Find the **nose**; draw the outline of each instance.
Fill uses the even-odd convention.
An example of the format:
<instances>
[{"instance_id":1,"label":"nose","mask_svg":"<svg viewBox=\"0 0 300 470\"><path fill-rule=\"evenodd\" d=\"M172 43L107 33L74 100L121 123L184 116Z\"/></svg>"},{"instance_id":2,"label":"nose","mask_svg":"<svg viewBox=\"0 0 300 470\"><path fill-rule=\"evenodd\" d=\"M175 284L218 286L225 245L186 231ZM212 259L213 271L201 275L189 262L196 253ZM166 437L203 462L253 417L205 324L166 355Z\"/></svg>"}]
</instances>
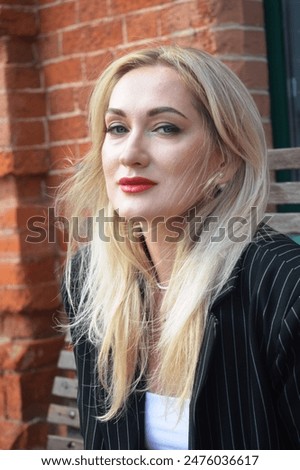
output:
<instances>
[{"instance_id":1,"label":"nose","mask_svg":"<svg viewBox=\"0 0 300 470\"><path fill-rule=\"evenodd\" d=\"M127 166L139 166L144 167L148 165L149 161L149 155L147 147L144 136L139 133L130 132L126 140L120 154L119 160L122 165Z\"/></svg>"}]
</instances>

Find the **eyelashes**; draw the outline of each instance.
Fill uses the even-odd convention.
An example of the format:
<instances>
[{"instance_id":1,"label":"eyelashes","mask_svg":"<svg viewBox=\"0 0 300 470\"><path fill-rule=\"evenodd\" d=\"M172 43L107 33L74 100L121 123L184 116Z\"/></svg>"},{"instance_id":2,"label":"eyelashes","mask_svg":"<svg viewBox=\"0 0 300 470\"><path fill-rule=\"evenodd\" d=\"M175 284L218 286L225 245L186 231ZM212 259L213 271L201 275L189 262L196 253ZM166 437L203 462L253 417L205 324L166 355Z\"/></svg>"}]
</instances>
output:
<instances>
[{"instance_id":1,"label":"eyelashes","mask_svg":"<svg viewBox=\"0 0 300 470\"><path fill-rule=\"evenodd\" d=\"M178 134L180 131L180 129L176 126L172 124L164 124L155 128L154 131L164 135L171 135Z\"/></svg>"},{"instance_id":2,"label":"eyelashes","mask_svg":"<svg viewBox=\"0 0 300 470\"><path fill-rule=\"evenodd\" d=\"M181 129L177 126L173 124L165 123L167 124L161 124L150 131L150 132L168 136L169 135L175 135L181 132ZM124 125L120 124L112 124L105 129L105 132L114 135L123 135L129 132L129 131Z\"/></svg>"},{"instance_id":3,"label":"eyelashes","mask_svg":"<svg viewBox=\"0 0 300 470\"><path fill-rule=\"evenodd\" d=\"M123 125L119 124L115 124L115 125L108 126L105 131L108 133L116 135L121 135L129 132Z\"/></svg>"}]
</instances>

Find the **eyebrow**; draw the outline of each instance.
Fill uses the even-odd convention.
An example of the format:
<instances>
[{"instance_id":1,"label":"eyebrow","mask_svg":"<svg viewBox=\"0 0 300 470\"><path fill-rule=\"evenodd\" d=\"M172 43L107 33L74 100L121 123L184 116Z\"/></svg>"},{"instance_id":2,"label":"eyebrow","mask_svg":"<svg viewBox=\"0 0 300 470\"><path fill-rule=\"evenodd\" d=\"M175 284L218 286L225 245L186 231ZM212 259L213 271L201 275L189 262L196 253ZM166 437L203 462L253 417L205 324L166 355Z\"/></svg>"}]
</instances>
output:
<instances>
[{"instance_id":1,"label":"eyebrow","mask_svg":"<svg viewBox=\"0 0 300 470\"><path fill-rule=\"evenodd\" d=\"M187 117L182 113L174 108L165 106L161 106L163 107L159 107L151 109L147 114L150 117L156 116L156 115L164 113L170 113L179 115L184 118L187 119ZM108 108L106 112L106 114L115 114L124 117L126 117L126 113L122 110L117 108Z\"/></svg>"}]
</instances>

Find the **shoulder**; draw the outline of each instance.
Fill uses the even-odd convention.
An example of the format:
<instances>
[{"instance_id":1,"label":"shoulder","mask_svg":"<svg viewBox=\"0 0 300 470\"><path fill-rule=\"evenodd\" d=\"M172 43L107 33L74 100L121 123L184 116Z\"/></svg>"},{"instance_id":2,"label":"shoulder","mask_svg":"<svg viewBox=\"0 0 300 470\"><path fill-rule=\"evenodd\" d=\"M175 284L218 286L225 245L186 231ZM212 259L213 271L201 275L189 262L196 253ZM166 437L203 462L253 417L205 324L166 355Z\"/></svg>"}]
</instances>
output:
<instances>
[{"instance_id":1,"label":"shoulder","mask_svg":"<svg viewBox=\"0 0 300 470\"><path fill-rule=\"evenodd\" d=\"M265 226L263 229L258 231L253 241L248 245L241 259L238 286L244 309L249 312L251 318L255 320L260 332L271 340L271 335L275 343L281 328L290 315L296 309L298 318L300 318L300 246L288 237L272 230Z\"/></svg>"},{"instance_id":2,"label":"shoulder","mask_svg":"<svg viewBox=\"0 0 300 470\"><path fill-rule=\"evenodd\" d=\"M242 258L242 270L257 279L268 278L272 277L274 279L280 277L283 281L286 276L294 278L295 280L300 279L300 246L289 237L274 230L267 226L262 226L257 231L253 240L248 246L245 251Z\"/></svg>"}]
</instances>

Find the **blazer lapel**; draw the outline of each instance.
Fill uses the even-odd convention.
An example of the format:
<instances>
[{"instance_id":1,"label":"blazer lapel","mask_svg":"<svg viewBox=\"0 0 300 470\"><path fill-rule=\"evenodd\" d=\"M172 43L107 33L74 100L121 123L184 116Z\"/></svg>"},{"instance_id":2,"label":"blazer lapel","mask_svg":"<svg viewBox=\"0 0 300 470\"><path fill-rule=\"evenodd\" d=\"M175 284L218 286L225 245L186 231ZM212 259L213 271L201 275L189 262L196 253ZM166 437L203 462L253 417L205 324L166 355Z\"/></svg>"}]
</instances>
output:
<instances>
[{"instance_id":1,"label":"blazer lapel","mask_svg":"<svg viewBox=\"0 0 300 470\"><path fill-rule=\"evenodd\" d=\"M207 374L214 348L215 341L217 334L218 319L212 314L210 313L205 330L201 349L198 364L196 370L194 385L190 404L189 427L189 449L194 449L196 440L196 422L195 418L196 414L196 406L198 398L200 395L206 380Z\"/></svg>"}]
</instances>

